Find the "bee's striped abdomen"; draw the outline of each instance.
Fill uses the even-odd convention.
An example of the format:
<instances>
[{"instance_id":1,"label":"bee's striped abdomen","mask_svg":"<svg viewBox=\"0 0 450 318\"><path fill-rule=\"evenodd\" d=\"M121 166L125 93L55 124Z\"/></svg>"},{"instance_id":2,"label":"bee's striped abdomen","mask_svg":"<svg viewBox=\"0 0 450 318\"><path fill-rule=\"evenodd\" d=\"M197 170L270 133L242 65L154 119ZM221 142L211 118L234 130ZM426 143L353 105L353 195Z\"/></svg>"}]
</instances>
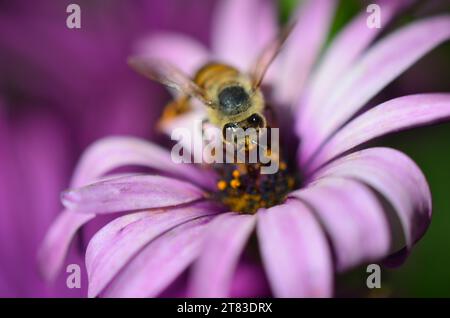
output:
<instances>
[{"instance_id":1,"label":"bee's striped abdomen","mask_svg":"<svg viewBox=\"0 0 450 318\"><path fill-rule=\"evenodd\" d=\"M236 69L228 65L219 63L208 63L198 70L194 78L194 82L200 87L206 90L211 87L217 85L221 83L229 82L235 80L239 75L239 71Z\"/></svg>"}]
</instances>

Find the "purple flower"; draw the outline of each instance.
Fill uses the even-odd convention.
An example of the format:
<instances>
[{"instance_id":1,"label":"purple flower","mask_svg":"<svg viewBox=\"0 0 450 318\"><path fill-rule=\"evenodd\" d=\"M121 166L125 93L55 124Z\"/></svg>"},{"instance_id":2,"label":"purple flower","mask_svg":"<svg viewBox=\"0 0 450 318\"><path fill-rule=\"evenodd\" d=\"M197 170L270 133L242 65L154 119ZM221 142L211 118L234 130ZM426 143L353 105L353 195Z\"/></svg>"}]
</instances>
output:
<instances>
[{"instance_id":1,"label":"purple flower","mask_svg":"<svg viewBox=\"0 0 450 318\"><path fill-rule=\"evenodd\" d=\"M49 226L61 209L57 198L62 188L66 187L76 161L83 149L94 140L112 134L130 134L148 137L151 129L147 122L158 115L149 106L164 98L164 90L156 86L150 87L148 81L135 75L126 64L131 44L150 29L168 28L167 22L174 16L181 14L189 20L193 19L200 22L193 24L180 19L169 26L176 28L182 28L201 37L208 31L206 18L211 7L190 1L180 1L179 5L169 6L159 1L135 1L131 2L115 1L77 1L82 11L82 29L72 31L65 26L66 8L72 1L41 0L31 8L29 2L17 0L0 2L0 238L0 297L71 297L85 295L87 291L84 274L81 289L68 289L65 268L53 284L48 284L40 277L36 260L37 250ZM81 264L84 256L76 243L68 254L68 263ZM90 232L98 230L100 224L91 224L82 233L88 237Z\"/></svg>"},{"instance_id":2,"label":"purple flower","mask_svg":"<svg viewBox=\"0 0 450 318\"><path fill-rule=\"evenodd\" d=\"M446 120L450 117L450 94L425 94L400 97L375 106L360 114L360 110L389 83L425 54L450 37L450 16L440 16L424 19L398 29L372 44L380 30L366 27L366 12L361 13L342 30L318 60L335 8L335 2L327 0L306 0L296 14L297 24L283 50L270 69L264 83L272 90L267 97L283 115L281 124L291 152L297 152L295 163L280 171L281 183L276 182L266 189L259 189L259 194L271 196L277 187L286 183L290 191L277 198L276 202L261 200L256 213L237 213L229 210L227 193L221 193L222 200L211 199L219 192L216 183L238 180L241 185L247 182L239 173L219 176L212 170L193 165L174 164L171 160L169 151L143 140L127 137L112 137L98 141L87 150L77 167L69 190L61 195L65 208L49 231L40 254L42 267L49 278L54 276L61 266L70 242L81 226L101 214L132 212L118 217L104 227L92 238L86 251L86 265L89 278L89 296L122 297L146 297L159 295L191 265L187 295L213 297L228 296L242 257L252 244L252 233L256 233L261 260L273 295L280 297L327 297L333 295L333 275L363 263L387 259L391 261L402 259L423 235L431 221L431 194L423 174L413 161L401 152L388 148L370 148L361 150L365 144L375 138L404 129ZM276 14L270 2L261 0L245 1L229 0L220 2L213 20L211 52L193 40L177 34L163 34L147 38L137 46L140 54L168 59L190 74L207 61L218 59L247 70L264 45L277 33ZM386 214L394 211L402 227L405 246L400 250L394 241ZM120 167L137 165L152 169L155 174L103 176ZM395 14L403 2L380 1L385 25ZM299 187L293 188L287 172L294 167L303 177ZM179 118L176 125L182 125L203 114L196 112ZM294 130L301 143L293 143Z\"/></svg>"},{"instance_id":3,"label":"purple flower","mask_svg":"<svg viewBox=\"0 0 450 318\"><path fill-rule=\"evenodd\" d=\"M0 162L2 167L0 175L0 297L42 297L57 296L61 297L82 296L86 290L67 290L64 280L58 280L55 286L49 286L43 282L37 271L36 254L40 241L44 236L46 230L60 209L59 204L54 200L55 196L67 182L65 177L69 170L68 164L69 152L65 145L66 131L55 117L47 114L28 116L13 120L8 120L4 111L5 103L0 100ZM83 260L81 256L71 252L68 256L70 262L77 263ZM51 156L48 155L49 149L60 149ZM36 182L40 183L37 189L32 185Z\"/></svg>"}]
</instances>

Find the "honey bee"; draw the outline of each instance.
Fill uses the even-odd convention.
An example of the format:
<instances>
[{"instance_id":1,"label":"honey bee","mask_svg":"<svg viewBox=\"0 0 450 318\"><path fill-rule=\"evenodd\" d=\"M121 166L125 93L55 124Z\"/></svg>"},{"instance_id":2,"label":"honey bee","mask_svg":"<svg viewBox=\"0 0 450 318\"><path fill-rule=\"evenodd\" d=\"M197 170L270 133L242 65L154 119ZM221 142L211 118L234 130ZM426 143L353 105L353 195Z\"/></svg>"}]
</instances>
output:
<instances>
[{"instance_id":1,"label":"honey bee","mask_svg":"<svg viewBox=\"0 0 450 318\"><path fill-rule=\"evenodd\" d=\"M211 62L200 68L192 79L176 67L166 61L137 56L129 58L128 64L139 73L168 87L175 89L181 93L180 97L168 104L162 116L162 120L168 120L173 117L186 112L191 108L190 103L191 98L197 99L206 107L207 121L213 125L221 129L224 142L228 133L232 132L238 129L245 131L249 128L253 128L257 132L267 127L267 120L263 113L266 107L266 103L260 87L264 77L270 65L277 55L292 29L293 24L282 31L280 35L265 48L258 57L249 72L243 72L230 65L217 62ZM243 140L235 140L234 142L240 145L244 144L247 150L253 146L248 139Z\"/></svg>"}]
</instances>

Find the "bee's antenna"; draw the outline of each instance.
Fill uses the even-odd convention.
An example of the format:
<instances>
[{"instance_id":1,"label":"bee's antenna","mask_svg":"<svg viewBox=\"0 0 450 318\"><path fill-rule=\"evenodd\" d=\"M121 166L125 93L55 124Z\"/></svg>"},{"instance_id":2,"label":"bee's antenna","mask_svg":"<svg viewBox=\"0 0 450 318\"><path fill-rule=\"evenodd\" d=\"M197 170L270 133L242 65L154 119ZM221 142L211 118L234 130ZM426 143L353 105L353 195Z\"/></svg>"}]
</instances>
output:
<instances>
[{"instance_id":1,"label":"bee's antenna","mask_svg":"<svg viewBox=\"0 0 450 318\"><path fill-rule=\"evenodd\" d=\"M252 89L256 90L260 86L265 75L269 67L278 54L285 43L287 39L296 25L296 21L293 21L286 26L280 33L275 40L274 40L267 45L260 54L252 68L250 72L250 75L252 79Z\"/></svg>"}]
</instances>

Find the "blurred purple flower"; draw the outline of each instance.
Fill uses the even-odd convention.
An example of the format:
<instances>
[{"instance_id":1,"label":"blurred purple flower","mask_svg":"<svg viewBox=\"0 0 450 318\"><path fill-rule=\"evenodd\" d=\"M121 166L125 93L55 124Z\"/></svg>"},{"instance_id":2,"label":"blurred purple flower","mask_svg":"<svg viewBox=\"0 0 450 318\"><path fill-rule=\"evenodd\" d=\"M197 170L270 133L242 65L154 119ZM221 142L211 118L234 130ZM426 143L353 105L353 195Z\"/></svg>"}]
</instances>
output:
<instances>
[{"instance_id":1,"label":"blurred purple flower","mask_svg":"<svg viewBox=\"0 0 450 318\"><path fill-rule=\"evenodd\" d=\"M0 297L40 297L57 296L61 297L76 296L82 296L86 290L68 290L63 279L58 280L53 287L44 283L38 274L36 258L36 252L46 229L59 210L59 204L55 202L54 197L66 183L67 174L70 168L70 153L65 146L67 131L60 122L53 117L42 114L26 117L14 120L7 120L4 110L6 106L2 100L0 107L0 162L2 167L0 173ZM70 253L68 260L73 263L78 263L83 259L79 253ZM49 149L59 149L50 156Z\"/></svg>"},{"instance_id":2,"label":"blurred purple flower","mask_svg":"<svg viewBox=\"0 0 450 318\"><path fill-rule=\"evenodd\" d=\"M293 139L294 130L301 142L290 151L298 149L297 168L305 176L301 188L289 193L282 204L260 209L254 214L224 213L226 208L209 199L209 193L214 192L217 179L213 172L195 166L172 163L168 150L142 140L129 137L112 137L98 141L86 151L76 169L70 189L61 196L66 209L51 227L40 254L42 267L48 278L55 276L62 264L70 242L79 228L98 215L122 212L141 211L120 216L105 226L92 238L86 251L86 265L89 278L89 296L122 297L159 295L192 264L187 293L192 296L228 296L241 257L252 233L256 230L262 261L273 295L280 297L327 297L333 295L333 272L342 272L359 264L384 259L390 256L403 257L423 235L431 221L431 195L425 178L414 162L401 152L388 148L372 148L355 151L369 141L392 132L450 119L450 94L427 94L406 96L387 101L358 115L359 110L388 84L429 51L450 37L450 16L440 16L424 19L403 27L370 45L380 30L366 27L366 13L359 14L337 36L317 62L333 13L336 2L327 0L306 0L296 14L298 22L285 47L269 72L265 82L273 90L269 97L279 111L296 120L289 126L287 138ZM191 39L176 34L165 34L148 38L138 46L139 53L152 57L164 57L191 74L201 65L213 59L218 59L246 70L265 44L277 33L276 14L270 2L259 0L245 1L223 0L217 9L212 30L212 53ZM403 229L405 248L400 251L393 241L386 209L377 194L392 206ZM134 175L101 177L119 166L143 166L159 171L162 175ZM380 1L385 24L392 18L402 2ZM188 114L183 120L188 121L198 114Z\"/></svg>"},{"instance_id":3,"label":"blurred purple flower","mask_svg":"<svg viewBox=\"0 0 450 318\"><path fill-rule=\"evenodd\" d=\"M0 297L70 297L86 295L85 281L80 289L67 289L65 272L51 285L43 281L38 272L36 257L38 246L50 224L60 210L60 205L55 200L62 188L66 187L74 164L83 149L94 140L110 134L129 134L149 138L152 130L149 124L155 116L154 110L157 104L161 104L165 95L164 90L135 75L127 66L125 61L131 50L131 44L149 30L167 28L183 29L199 38L205 38L211 4L187 1L177 1L170 5L155 1L136 1L132 3L114 0L108 1L77 1L82 10L82 29L70 31L66 26L66 7L74 1L59 1L41 0L32 6L26 1L0 1L0 141L0 239ZM82 264L82 255L76 244L69 254L68 263ZM181 19L172 19L182 13L188 19L194 19L197 23L188 23ZM98 230L98 225L90 224L89 232Z\"/></svg>"}]
</instances>

